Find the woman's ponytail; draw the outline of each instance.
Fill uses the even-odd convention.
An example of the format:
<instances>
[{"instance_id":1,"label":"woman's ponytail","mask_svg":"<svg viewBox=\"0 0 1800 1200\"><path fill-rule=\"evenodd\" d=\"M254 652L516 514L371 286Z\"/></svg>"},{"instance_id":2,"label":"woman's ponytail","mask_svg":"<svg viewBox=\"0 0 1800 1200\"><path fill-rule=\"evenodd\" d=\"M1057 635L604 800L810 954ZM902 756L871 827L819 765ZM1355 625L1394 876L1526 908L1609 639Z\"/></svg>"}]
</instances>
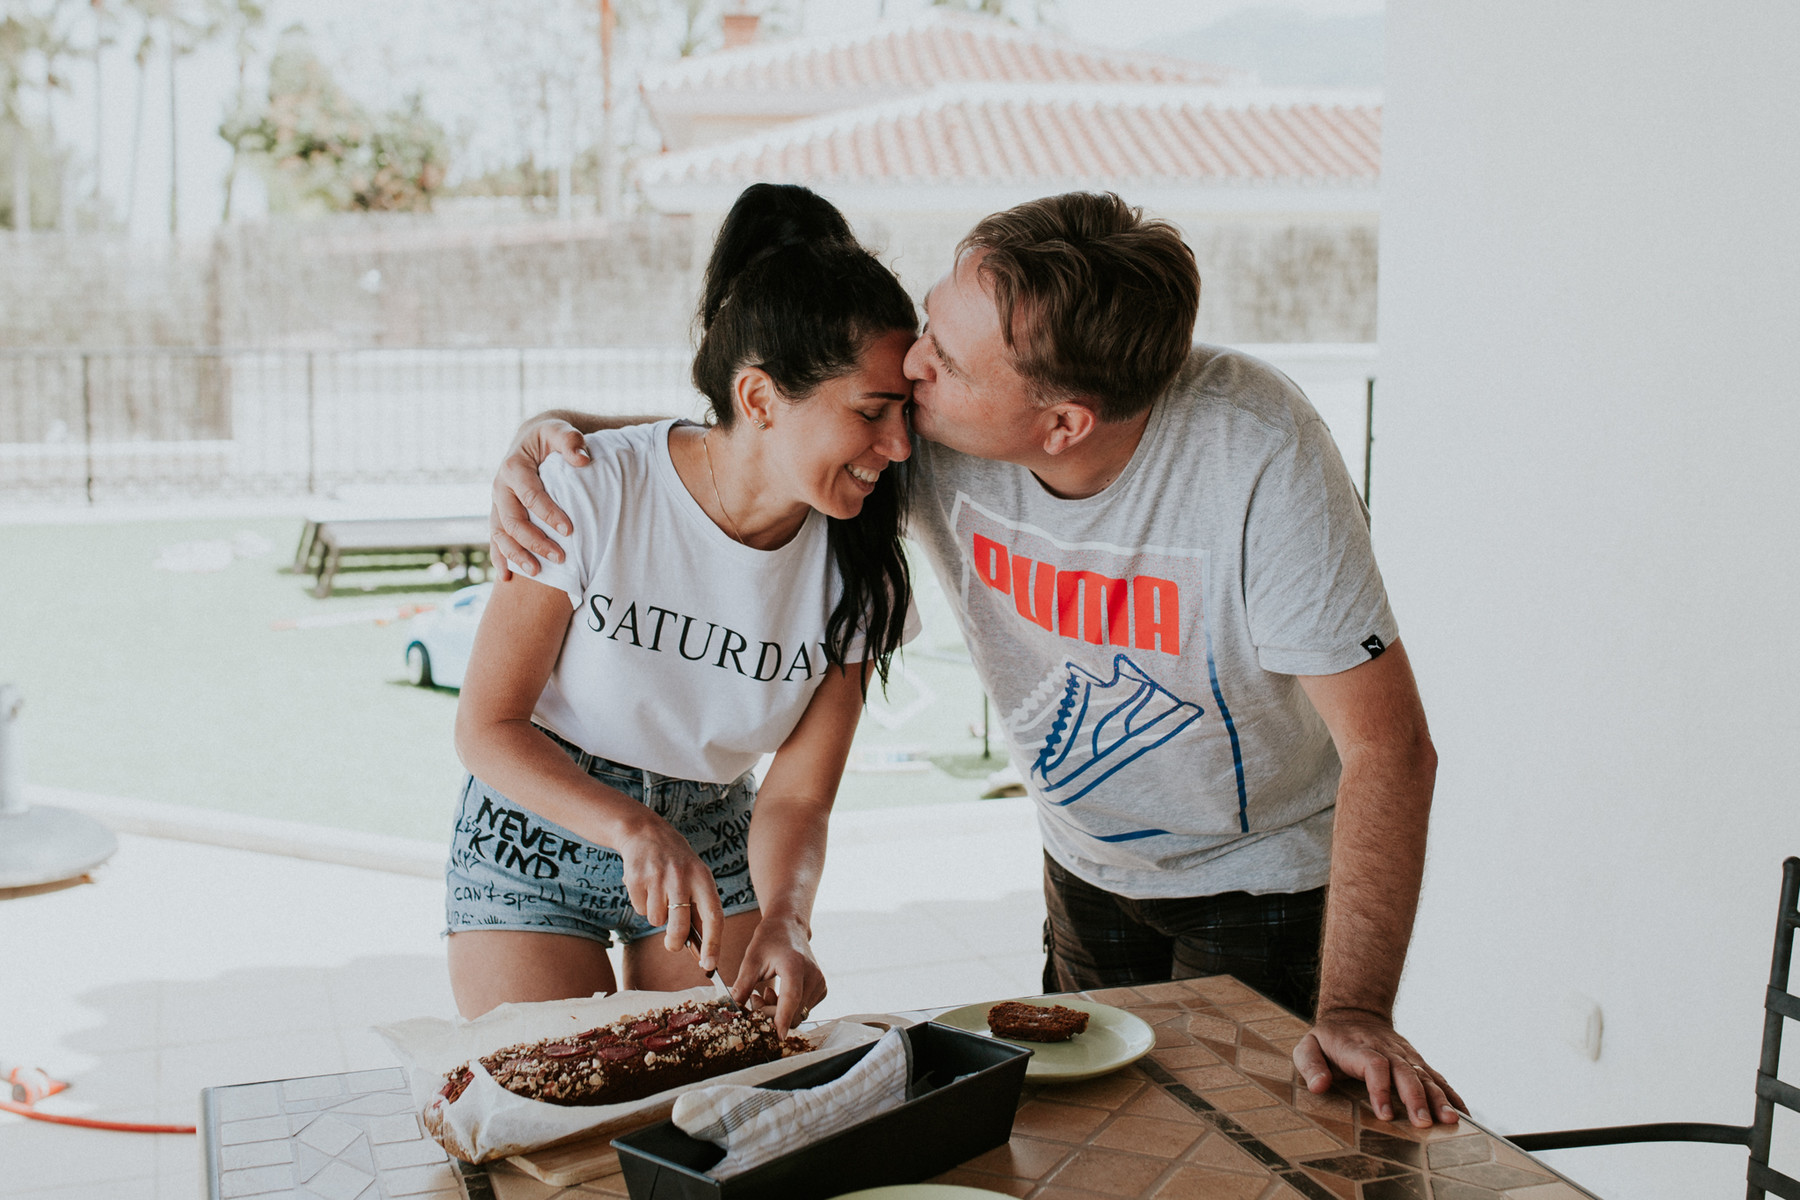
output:
<instances>
[{"instance_id":1,"label":"woman's ponytail","mask_svg":"<svg viewBox=\"0 0 1800 1200\"><path fill-rule=\"evenodd\" d=\"M827 380L854 372L871 343L887 333L916 331L915 307L893 274L857 241L837 208L803 186L758 183L743 191L724 220L706 268L696 320L699 343L693 365L693 383L710 402L715 423L729 430L736 419L731 387L739 371L752 366L766 372L785 401L802 402ZM903 462L886 469L855 520L830 519L828 541L845 590L828 622L825 643L828 660L842 667L858 632L865 634L865 652L885 686L892 655L900 645L910 601L910 577L900 535L905 516L908 476Z\"/></svg>"}]
</instances>

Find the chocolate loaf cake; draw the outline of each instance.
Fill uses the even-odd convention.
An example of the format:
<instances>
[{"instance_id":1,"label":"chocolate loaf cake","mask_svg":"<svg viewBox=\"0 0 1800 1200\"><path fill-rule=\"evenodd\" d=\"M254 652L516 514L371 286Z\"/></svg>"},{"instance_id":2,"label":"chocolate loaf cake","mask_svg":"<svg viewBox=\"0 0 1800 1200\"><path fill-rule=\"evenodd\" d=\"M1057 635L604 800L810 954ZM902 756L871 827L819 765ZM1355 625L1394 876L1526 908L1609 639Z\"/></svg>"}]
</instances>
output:
<instances>
[{"instance_id":1,"label":"chocolate loaf cake","mask_svg":"<svg viewBox=\"0 0 1800 1200\"><path fill-rule=\"evenodd\" d=\"M803 1037L777 1038L772 1015L731 1008L721 1001L689 1002L616 1021L569 1037L509 1046L479 1060L500 1086L520 1096L566 1106L588 1106L626 1102L810 1049ZM469 1064L449 1072L441 1094L453 1103L474 1078Z\"/></svg>"},{"instance_id":2,"label":"chocolate loaf cake","mask_svg":"<svg viewBox=\"0 0 1800 1200\"><path fill-rule=\"evenodd\" d=\"M1088 1013L1059 1005L1037 1005L1010 1001L994 1005L987 1013L988 1028L998 1037L1044 1043L1067 1041L1086 1030L1089 1018Z\"/></svg>"}]
</instances>

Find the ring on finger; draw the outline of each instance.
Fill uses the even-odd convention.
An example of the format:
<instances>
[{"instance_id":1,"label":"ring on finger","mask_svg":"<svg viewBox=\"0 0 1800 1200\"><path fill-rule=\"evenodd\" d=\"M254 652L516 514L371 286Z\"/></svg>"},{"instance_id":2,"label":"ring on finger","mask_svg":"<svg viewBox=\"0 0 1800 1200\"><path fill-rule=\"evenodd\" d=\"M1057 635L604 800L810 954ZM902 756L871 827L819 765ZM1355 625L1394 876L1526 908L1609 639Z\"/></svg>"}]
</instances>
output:
<instances>
[{"instance_id":1,"label":"ring on finger","mask_svg":"<svg viewBox=\"0 0 1800 1200\"><path fill-rule=\"evenodd\" d=\"M680 908L691 908L695 906L692 902L670 902L667 907L671 909Z\"/></svg>"}]
</instances>

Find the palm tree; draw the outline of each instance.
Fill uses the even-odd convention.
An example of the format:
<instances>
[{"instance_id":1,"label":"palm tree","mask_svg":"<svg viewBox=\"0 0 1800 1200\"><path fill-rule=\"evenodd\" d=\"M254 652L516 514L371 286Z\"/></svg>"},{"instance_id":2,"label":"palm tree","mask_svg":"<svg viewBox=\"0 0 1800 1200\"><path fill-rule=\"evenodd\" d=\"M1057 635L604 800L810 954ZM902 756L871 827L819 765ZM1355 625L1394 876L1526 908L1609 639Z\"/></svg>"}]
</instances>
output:
<instances>
[{"instance_id":1,"label":"palm tree","mask_svg":"<svg viewBox=\"0 0 1800 1200\"><path fill-rule=\"evenodd\" d=\"M149 13L145 12L143 0L127 0L129 6L138 12L141 24L139 40L134 54L135 76L133 111L133 126L126 182L127 198L126 224L129 229L132 225L137 207L140 153L142 137L148 59L155 46L154 34Z\"/></svg>"},{"instance_id":2,"label":"palm tree","mask_svg":"<svg viewBox=\"0 0 1800 1200\"><path fill-rule=\"evenodd\" d=\"M246 77L249 63L256 50L253 34L260 29L266 17L264 7L256 0L222 0L221 27L232 34L236 65L236 87L232 104L233 116L221 130L222 135L249 108L250 100L246 93ZM230 221L234 186L239 168L242 139L227 135L231 153L224 184L224 201L221 221Z\"/></svg>"},{"instance_id":3,"label":"palm tree","mask_svg":"<svg viewBox=\"0 0 1800 1200\"><path fill-rule=\"evenodd\" d=\"M26 5L13 5L0 21L0 123L9 131L12 150L12 229L21 237L31 228L31 135L25 117L25 92L35 88L47 99L50 91L63 85L55 64L69 50L69 40L57 21L58 10L36 11ZM41 65L41 73L33 71Z\"/></svg>"}]
</instances>

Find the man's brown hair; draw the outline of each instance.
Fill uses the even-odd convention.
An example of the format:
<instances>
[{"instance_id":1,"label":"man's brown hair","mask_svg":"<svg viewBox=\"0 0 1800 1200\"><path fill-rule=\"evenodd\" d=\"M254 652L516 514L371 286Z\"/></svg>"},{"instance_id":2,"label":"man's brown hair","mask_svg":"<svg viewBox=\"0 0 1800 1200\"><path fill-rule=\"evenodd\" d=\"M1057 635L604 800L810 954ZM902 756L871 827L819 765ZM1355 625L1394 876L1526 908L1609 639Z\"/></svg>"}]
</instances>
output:
<instances>
[{"instance_id":1,"label":"man's brown hair","mask_svg":"<svg viewBox=\"0 0 1800 1200\"><path fill-rule=\"evenodd\" d=\"M993 290L1003 336L1015 365L1041 403L1072 401L1088 404L1104 422L1124 420L1142 413L1170 384L1190 351L1201 283L1192 252L1169 222L1150 220L1115 194L1075 192L1031 201L982 219L958 246L958 253L985 251L979 274Z\"/></svg>"}]
</instances>

